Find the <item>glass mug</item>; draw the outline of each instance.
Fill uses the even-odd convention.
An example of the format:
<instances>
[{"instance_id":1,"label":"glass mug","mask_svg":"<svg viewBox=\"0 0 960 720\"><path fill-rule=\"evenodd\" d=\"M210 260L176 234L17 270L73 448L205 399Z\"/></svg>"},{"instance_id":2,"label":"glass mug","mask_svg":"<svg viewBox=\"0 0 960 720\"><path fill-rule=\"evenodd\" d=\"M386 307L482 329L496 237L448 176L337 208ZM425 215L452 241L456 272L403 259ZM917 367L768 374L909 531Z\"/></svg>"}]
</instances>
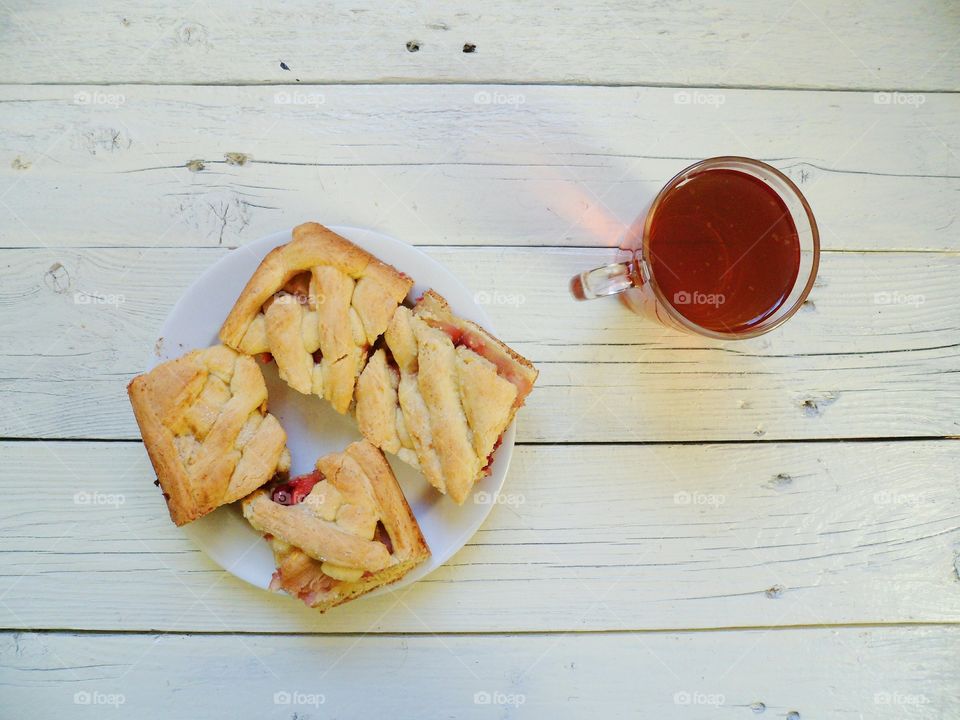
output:
<instances>
[{"instance_id":1,"label":"glass mug","mask_svg":"<svg viewBox=\"0 0 960 720\"><path fill-rule=\"evenodd\" d=\"M754 337L776 328L793 315L805 301L815 281L819 262L819 234L811 208L796 185L780 171L758 160L729 156L706 159L681 171L660 190L647 211L628 228L621 244L629 259L582 273L573 279L570 289L579 300L622 293L634 311L654 316L668 326L712 338L739 339Z\"/></svg>"}]
</instances>

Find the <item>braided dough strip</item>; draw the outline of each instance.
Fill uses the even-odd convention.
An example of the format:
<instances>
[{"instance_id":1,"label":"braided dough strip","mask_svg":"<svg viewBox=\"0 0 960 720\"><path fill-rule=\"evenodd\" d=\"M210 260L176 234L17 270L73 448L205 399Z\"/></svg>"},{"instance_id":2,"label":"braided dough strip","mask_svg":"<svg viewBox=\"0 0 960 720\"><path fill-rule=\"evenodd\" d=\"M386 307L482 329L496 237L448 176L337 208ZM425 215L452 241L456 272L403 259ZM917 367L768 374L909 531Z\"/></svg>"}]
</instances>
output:
<instances>
[{"instance_id":1,"label":"braided dough strip","mask_svg":"<svg viewBox=\"0 0 960 720\"><path fill-rule=\"evenodd\" d=\"M533 386L538 373L529 362L475 324L453 315L442 297L429 290L413 310L401 306L396 310L384 336L386 347L375 351L357 382L355 412L361 432L373 444L419 468L430 483L461 505L476 482L489 472L490 458L501 437Z\"/></svg>"}]
</instances>

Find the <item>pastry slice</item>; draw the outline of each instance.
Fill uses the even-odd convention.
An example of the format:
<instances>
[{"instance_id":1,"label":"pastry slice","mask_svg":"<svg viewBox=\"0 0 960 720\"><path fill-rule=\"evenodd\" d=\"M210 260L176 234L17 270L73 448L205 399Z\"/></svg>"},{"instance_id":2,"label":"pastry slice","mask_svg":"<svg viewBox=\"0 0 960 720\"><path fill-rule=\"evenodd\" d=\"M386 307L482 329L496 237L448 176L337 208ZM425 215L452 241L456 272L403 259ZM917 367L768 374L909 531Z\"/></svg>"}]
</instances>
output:
<instances>
[{"instance_id":1,"label":"pastry slice","mask_svg":"<svg viewBox=\"0 0 960 720\"><path fill-rule=\"evenodd\" d=\"M366 441L357 441L340 453L328 455L318 460L314 472L258 490L243 501L243 514L256 529L265 534L272 547L278 565L270 589L280 589L323 611L353 599L383 585L397 581L431 555L425 540L387 461L379 450Z\"/></svg>"},{"instance_id":2,"label":"pastry slice","mask_svg":"<svg viewBox=\"0 0 960 720\"><path fill-rule=\"evenodd\" d=\"M262 373L254 360L222 345L188 353L180 358L163 363L148 373L134 378L128 386L128 394L148 452L173 521L182 525L203 516L221 505L240 499L289 468L290 457L286 447L286 434L276 419L266 412L267 392Z\"/></svg>"},{"instance_id":3,"label":"pastry slice","mask_svg":"<svg viewBox=\"0 0 960 720\"><path fill-rule=\"evenodd\" d=\"M248 355L269 354L276 362L281 379L300 393L317 395L330 401L338 412L345 413L351 405L356 380L364 366L371 346L384 331L397 306L403 301L412 285L412 280L325 227L316 223L307 223L294 228L292 241L271 251L263 260L239 297L220 331L220 338L224 344Z\"/></svg>"},{"instance_id":4,"label":"pastry slice","mask_svg":"<svg viewBox=\"0 0 960 720\"><path fill-rule=\"evenodd\" d=\"M419 468L432 485L461 505L476 482L489 473L493 453L518 409L522 406L538 374L530 363L476 324L453 315L443 297L429 290L412 310L402 305L396 310L385 333L383 346L374 351L357 384L355 412L362 435L375 445Z\"/></svg>"}]
</instances>

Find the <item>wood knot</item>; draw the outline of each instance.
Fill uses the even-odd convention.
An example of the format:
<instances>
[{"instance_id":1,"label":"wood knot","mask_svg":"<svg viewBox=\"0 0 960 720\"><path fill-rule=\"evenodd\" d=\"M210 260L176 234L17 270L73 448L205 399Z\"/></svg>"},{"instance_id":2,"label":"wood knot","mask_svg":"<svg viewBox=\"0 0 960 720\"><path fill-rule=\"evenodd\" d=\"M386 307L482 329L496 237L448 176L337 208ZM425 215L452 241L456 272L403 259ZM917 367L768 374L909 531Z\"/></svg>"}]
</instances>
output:
<instances>
[{"instance_id":1,"label":"wood knot","mask_svg":"<svg viewBox=\"0 0 960 720\"><path fill-rule=\"evenodd\" d=\"M200 159L196 159L186 162L185 166L189 171L194 172L199 172L205 169L205 163Z\"/></svg>"},{"instance_id":2,"label":"wood knot","mask_svg":"<svg viewBox=\"0 0 960 720\"><path fill-rule=\"evenodd\" d=\"M239 166L243 166L249 162L250 162L251 158L248 154L237 152L228 152L224 154L225 161L230 165Z\"/></svg>"},{"instance_id":3,"label":"wood knot","mask_svg":"<svg viewBox=\"0 0 960 720\"><path fill-rule=\"evenodd\" d=\"M412 53L420 51L420 45L418 41L411 40L406 43L406 47L407 51Z\"/></svg>"},{"instance_id":4,"label":"wood knot","mask_svg":"<svg viewBox=\"0 0 960 720\"><path fill-rule=\"evenodd\" d=\"M47 286L57 294L62 294L68 291L71 285L71 278L65 267L61 263L56 262L48 269L44 275L44 281Z\"/></svg>"},{"instance_id":5,"label":"wood knot","mask_svg":"<svg viewBox=\"0 0 960 720\"><path fill-rule=\"evenodd\" d=\"M767 486L773 489L781 489L792 484L793 480L792 476L787 473L779 473L773 477L767 484Z\"/></svg>"},{"instance_id":6,"label":"wood knot","mask_svg":"<svg viewBox=\"0 0 960 720\"><path fill-rule=\"evenodd\" d=\"M133 142L131 138L125 137L121 131L112 127L95 127L82 131L79 140L79 145L93 156L99 153L112 153L130 148Z\"/></svg>"},{"instance_id":7,"label":"wood knot","mask_svg":"<svg viewBox=\"0 0 960 720\"><path fill-rule=\"evenodd\" d=\"M798 403L806 417L817 417L823 414L826 408L836 402L839 397L839 393L835 392L824 392L812 397L807 397Z\"/></svg>"},{"instance_id":8,"label":"wood knot","mask_svg":"<svg viewBox=\"0 0 960 720\"><path fill-rule=\"evenodd\" d=\"M764 591L765 595L768 599L776 599L781 597L785 591L785 589L782 585L778 584L771 587Z\"/></svg>"},{"instance_id":9,"label":"wood knot","mask_svg":"<svg viewBox=\"0 0 960 720\"><path fill-rule=\"evenodd\" d=\"M203 25L191 22L186 22L179 27L176 34L180 42L190 46L206 44L207 36L207 30Z\"/></svg>"},{"instance_id":10,"label":"wood knot","mask_svg":"<svg viewBox=\"0 0 960 720\"><path fill-rule=\"evenodd\" d=\"M465 43L463 47L462 52L468 54L476 52L476 45L472 43Z\"/></svg>"}]
</instances>

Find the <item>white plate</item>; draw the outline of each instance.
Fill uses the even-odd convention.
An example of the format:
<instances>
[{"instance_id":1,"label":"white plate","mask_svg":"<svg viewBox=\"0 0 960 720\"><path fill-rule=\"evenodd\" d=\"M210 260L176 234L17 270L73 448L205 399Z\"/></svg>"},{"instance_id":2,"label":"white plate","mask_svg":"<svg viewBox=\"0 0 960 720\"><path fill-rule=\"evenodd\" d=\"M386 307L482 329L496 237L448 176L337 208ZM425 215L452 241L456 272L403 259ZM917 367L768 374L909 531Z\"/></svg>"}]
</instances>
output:
<instances>
[{"instance_id":1,"label":"white plate","mask_svg":"<svg viewBox=\"0 0 960 720\"><path fill-rule=\"evenodd\" d=\"M460 507L433 489L419 472L390 456L390 462L431 550L431 557L395 584L373 591L371 596L399 588L413 582L446 562L478 529L489 513L505 480L514 445L515 427L510 425L496 454L490 475L477 484L471 497ZM290 230L268 236L230 252L207 270L184 294L169 315L160 332L159 353L150 356L150 368L191 350L217 344L219 328L250 277L268 251L291 240ZM263 367L269 394L269 411L277 417L286 431L292 459L291 475L312 471L318 457L343 449L347 444L361 438L351 417L338 415L323 399L295 392L277 377L275 362ZM221 567L257 587L267 588L276 565L267 543L242 517L237 504L223 507L183 528L187 535ZM488 316L476 303L473 296L448 270L412 246L373 231L349 227L330 228L416 280L408 299L413 300L431 287L446 298L454 312L477 323L493 332Z\"/></svg>"}]
</instances>

